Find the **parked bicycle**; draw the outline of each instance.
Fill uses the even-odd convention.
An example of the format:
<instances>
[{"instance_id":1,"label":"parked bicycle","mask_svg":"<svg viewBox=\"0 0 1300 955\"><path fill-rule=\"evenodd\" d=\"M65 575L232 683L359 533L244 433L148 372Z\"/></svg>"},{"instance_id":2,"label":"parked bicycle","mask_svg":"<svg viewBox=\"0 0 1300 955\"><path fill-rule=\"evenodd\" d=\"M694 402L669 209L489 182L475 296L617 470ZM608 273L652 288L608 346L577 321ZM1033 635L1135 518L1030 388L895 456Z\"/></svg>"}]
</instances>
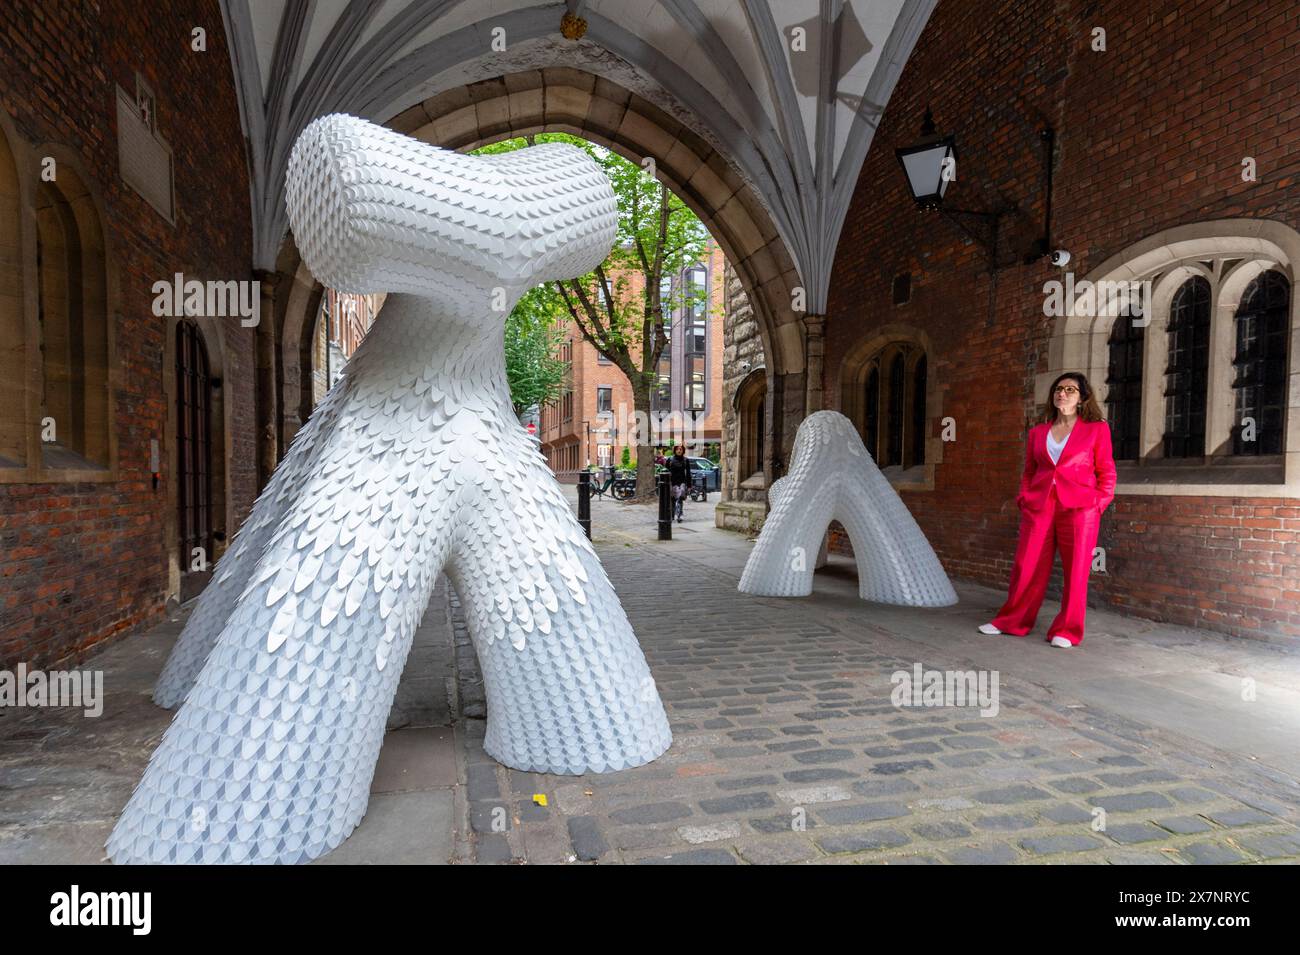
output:
<instances>
[{"instance_id":1,"label":"parked bicycle","mask_svg":"<svg viewBox=\"0 0 1300 955\"><path fill-rule=\"evenodd\" d=\"M624 472L612 471L603 482L599 483L593 480L591 484L592 500L602 499L607 495L614 500L625 500L634 496L636 484L635 477Z\"/></svg>"},{"instance_id":2,"label":"parked bicycle","mask_svg":"<svg viewBox=\"0 0 1300 955\"><path fill-rule=\"evenodd\" d=\"M590 485L591 499L592 501L603 498L608 493L610 493L616 477L612 473L601 483L597 480L597 473L593 473Z\"/></svg>"},{"instance_id":3,"label":"parked bicycle","mask_svg":"<svg viewBox=\"0 0 1300 955\"><path fill-rule=\"evenodd\" d=\"M630 477L620 477L616 478L612 481L610 493L613 498L621 501L630 499L635 496L636 490L636 480L634 475Z\"/></svg>"}]
</instances>

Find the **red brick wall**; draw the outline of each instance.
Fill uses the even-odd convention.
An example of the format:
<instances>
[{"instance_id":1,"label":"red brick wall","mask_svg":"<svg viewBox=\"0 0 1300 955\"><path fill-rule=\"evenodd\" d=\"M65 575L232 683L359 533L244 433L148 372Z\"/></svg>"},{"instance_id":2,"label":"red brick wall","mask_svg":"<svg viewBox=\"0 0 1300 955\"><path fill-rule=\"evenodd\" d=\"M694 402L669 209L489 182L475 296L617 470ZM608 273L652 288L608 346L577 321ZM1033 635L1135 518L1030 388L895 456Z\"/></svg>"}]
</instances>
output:
<instances>
[{"instance_id":1,"label":"red brick wall","mask_svg":"<svg viewBox=\"0 0 1300 955\"><path fill-rule=\"evenodd\" d=\"M923 328L933 343L928 373L943 387L942 413L956 419L957 441L945 444L933 491L903 493L950 574L1006 588L1019 518L1014 502L1035 375L1046 371L1051 322L1042 316L1042 284L1061 273L1044 262L999 269L992 304L984 251L939 217L916 212L893 151L916 140L927 103L940 130L958 137L958 176L947 198L957 208L990 209L1005 200L1024 210L1004 220L1002 254L1009 257L1042 230L1042 158L1038 131L1047 122L1057 130L1053 223L1054 245L1072 250L1076 278L1143 237L1180 224L1230 217L1261 217L1300 227L1300 194L1295 178L1300 129L1300 5L1282 0L1255 3L1191 2L1168 6L1074 0L940 0L893 94L862 172L836 255L828 313L825 381L831 408L840 402L840 364L847 350L889 322ZM1107 550L1108 574L1092 577L1090 600L1161 620L1293 643L1300 637L1300 503L1295 499L1120 495L1103 519L1099 544ZM912 300L902 307L891 305L891 278L905 269L913 273ZM1259 162L1258 182L1242 182L1240 161L1249 154ZM1089 49L1093 27L1107 30L1107 52Z\"/></svg>"},{"instance_id":2,"label":"red brick wall","mask_svg":"<svg viewBox=\"0 0 1300 955\"><path fill-rule=\"evenodd\" d=\"M0 667L22 660L43 666L161 615L168 584L166 523L171 436L167 434L165 376L173 375L173 356L165 353L169 320L153 316L151 284L178 271L196 279L250 279L251 253L249 189L237 103L220 11L216 0L181 0L144 7L129 0L21 0L0 5L0 105L29 147L52 141L72 151L103 198L103 227L117 265L120 309L110 316L116 335L116 430L120 479L114 483L0 485ZM157 96L157 128L174 152L177 223L169 224L119 177L114 83L133 95L139 70ZM226 494L239 518L246 514L256 494L253 336L234 318L224 320L224 390L231 428L225 443L230 465ZM154 491L149 472L150 438L160 439L164 482ZM190 50L191 29L199 25L207 30L207 52Z\"/></svg>"}]
</instances>

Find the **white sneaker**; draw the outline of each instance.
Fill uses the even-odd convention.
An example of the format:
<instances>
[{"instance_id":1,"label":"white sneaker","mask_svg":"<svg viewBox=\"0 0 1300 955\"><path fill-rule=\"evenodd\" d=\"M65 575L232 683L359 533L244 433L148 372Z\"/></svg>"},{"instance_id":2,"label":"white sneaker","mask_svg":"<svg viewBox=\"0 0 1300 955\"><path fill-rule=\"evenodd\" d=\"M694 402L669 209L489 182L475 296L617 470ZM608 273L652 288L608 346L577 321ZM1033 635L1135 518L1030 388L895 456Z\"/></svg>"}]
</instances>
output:
<instances>
[{"instance_id":1,"label":"white sneaker","mask_svg":"<svg viewBox=\"0 0 1300 955\"><path fill-rule=\"evenodd\" d=\"M1055 647L1066 648L1070 648L1074 646L1069 640L1061 636L1055 636L1050 639L1050 644Z\"/></svg>"},{"instance_id":2,"label":"white sneaker","mask_svg":"<svg viewBox=\"0 0 1300 955\"><path fill-rule=\"evenodd\" d=\"M987 624L980 625L978 629L981 633L989 635L994 635L1002 633L1002 631L990 623L985 623Z\"/></svg>"}]
</instances>

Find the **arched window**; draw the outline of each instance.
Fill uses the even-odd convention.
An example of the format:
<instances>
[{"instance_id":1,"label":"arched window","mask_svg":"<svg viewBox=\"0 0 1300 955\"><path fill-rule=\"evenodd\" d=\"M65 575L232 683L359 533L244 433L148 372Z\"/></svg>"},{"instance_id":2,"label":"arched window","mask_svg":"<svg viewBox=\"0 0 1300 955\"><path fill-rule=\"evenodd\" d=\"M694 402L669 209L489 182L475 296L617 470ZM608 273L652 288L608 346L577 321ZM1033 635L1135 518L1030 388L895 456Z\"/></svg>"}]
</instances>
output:
<instances>
[{"instance_id":1,"label":"arched window","mask_svg":"<svg viewBox=\"0 0 1300 955\"><path fill-rule=\"evenodd\" d=\"M927 416L926 399L927 377L927 358L923 353L917 360L913 371L911 436L912 442L912 465L925 464L925 448L927 437Z\"/></svg>"},{"instance_id":2,"label":"arched window","mask_svg":"<svg viewBox=\"0 0 1300 955\"><path fill-rule=\"evenodd\" d=\"M863 433L864 443L873 460L879 463L878 454L880 427L879 411L880 393L880 377L878 363L873 363L867 374L864 399L864 422Z\"/></svg>"},{"instance_id":3,"label":"arched window","mask_svg":"<svg viewBox=\"0 0 1300 955\"><path fill-rule=\"evenodd\" d=\"M26 463L26 451L28 436L25 411L26 344L22 265L23 261L20 224L21 200L16 164L4 132L0 128L0 468L23 467Z\"/></svg>"},{"instance_id":4,"label":"arched window","mask_svg":"<svg viewBox=\"0 0 1300 955\"><path fill-rule=\"evenodd\" d=\"M1144 327L1126 317L1116 318L1108 342L1108 354L1106 416L1111 428L1114 457L1118 460L1136 460L1140 455L1140 436L1142 405Z\"/></svg>"},{"instance_id":5,"label":"arched window","mask_svg":"<svg viewBox=\"0 0 1300 955\"><path fill-rule=\"evenodd\" d=\"M1274 268L1258 275L1245 290L1235 317L1236 347L1234 362L1235 421L1232 432L1234 454L1280 454L1283 450L1284 422L1287 394L1290 284L1284 275Z\"/></svg>"},{"instance_id":6,"label":"arched window","mask_svg":"<svg viewBox=\"0 0 1300 955\"><path fill-rule=\"evenodd\" d=\"M886 466L899 465L903 464L903 454L904 442L903 438L904 424L905 363L902 353L896 353L890 363L888 405L888 449L885 462Z\"/></svg>"},{"instance_id":7,"label":"arched window","mask_svg":"<svg viewBox=\"0 0 1300 955\"><path fill-rule=\"evenodd\" d=\"M1171 304L1168 331L1168 361L1166 369L1166 416L1163 452L1167 458L1199 457L1205 454L1206 415L1209 356L1211 290L1209 282L1202 276L1193 276L1179 288Z\"/></svg>"},{"instance_id":8,"label":"arched window","mask_svg":"<svg viewBox=\"0 0 1300 955\"><path fill-rule=\"evenodd\" d=\"M100 469L108 467L110 446L107 299L104 240L99 217L90 195L74 171L61 164L56 182L39 184L37 196L38 319L42 375L40 406L43 465L51 469Z\"/></svg>"},{"instance_id":9,"label":"arched window","mask_svg":"<svg viewBox=\"0 0 1300 955\"><path fill-rule=\"evenodd\" d=\"M739 481L743 481L763 472L765 464L765 430L766 426L765 409L767 391L765 373L761 367L753 370L737 389L735 401L736 419L739 430L739 446L737 460Z\"/></svg>"},{"instance_id":10,"label":"arched window","mask_svg":"<svg viewBox=\"0 0 1300 955\"><path fill-rule=\"evenodd\" d=\"M881 468L896 467L906 469L925 464L928 412L926 401L928 367L925 352L915 343L901 341L888 343L857 364L847 381L856 383L857 395L845 402L846 413L855 421L868 452Z\"/></svg>"},{"instance_id":11,"label":"arched window","mask_svg":"<svg viewBox=\"0 0 1300 955\"><path fill-rule=\"evenodd\" d=\"M942 446L930 443L934 418L939 416L940 397L931 402L929 347L925 334L902 324L882 328L878 334L859 343L845 357L839 372L840 410L857 428L867 452L892 484L914 490L933 490L934 472L943 459Z\"/></svg>"}]
</instances>

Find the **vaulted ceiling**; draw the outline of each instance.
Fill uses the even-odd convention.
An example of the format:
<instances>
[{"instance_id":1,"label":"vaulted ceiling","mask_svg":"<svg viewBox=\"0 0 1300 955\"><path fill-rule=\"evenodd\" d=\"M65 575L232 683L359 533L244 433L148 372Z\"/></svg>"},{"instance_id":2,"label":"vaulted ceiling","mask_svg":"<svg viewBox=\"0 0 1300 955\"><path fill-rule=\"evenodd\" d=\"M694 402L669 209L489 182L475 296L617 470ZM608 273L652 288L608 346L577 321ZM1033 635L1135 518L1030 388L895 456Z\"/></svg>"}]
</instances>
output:
<instances>
[{"instance_id":1,"label":"vaulted ceiling","mask_svg":"<svg viewBox=\"0 0 1300 955\"><path fill-rule=\"evenodd\" d=\"M577 66L673 104L673 112L729 159L760 196L801 272L811 312L823 312L836 241L872 135L899 75L937 0L460 0L222 0L252 168L255 242L259 267L272 268L287 227L282 175L298 131L318 115L341 111L382 122L437 93L471 82L549 66ZM561 18L572 11L588 24L584 38L573 42L560 36Z\"/></svg>"}]
</instances>

